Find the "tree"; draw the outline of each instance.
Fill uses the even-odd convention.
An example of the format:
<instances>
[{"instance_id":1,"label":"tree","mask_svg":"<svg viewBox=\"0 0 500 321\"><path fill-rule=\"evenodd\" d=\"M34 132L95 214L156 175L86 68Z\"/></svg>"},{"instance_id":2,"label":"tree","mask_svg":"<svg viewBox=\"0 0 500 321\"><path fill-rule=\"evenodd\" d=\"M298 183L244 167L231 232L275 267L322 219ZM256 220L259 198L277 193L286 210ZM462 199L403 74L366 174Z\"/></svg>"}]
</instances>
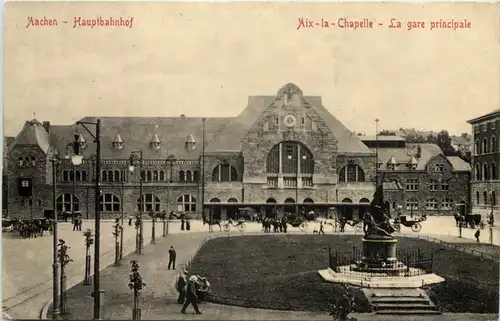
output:
<instances>
[{"instance_id":1,"label":"tree","mask_svg":"<svg viewBox=\"0 0 500 321\"><path fill-rule=\"evenodd\" d=\"M445 156L458 156L458 154L452 145L452 141L451 138L446 130L443 130L437 135L436 140L436 144L440 147L443 152Z\"/></svg>"},{"instance_id":2,"label":"tree","mask_svg":"<svg viewBox=\"0 0 500 321\"><path fill-rule=\"evenodd\" d=\"M395 132L387 130L383 129L385 130L380 131L379 134L379 135L386 136L396 136Z\"/></svg>"}]
</instances>

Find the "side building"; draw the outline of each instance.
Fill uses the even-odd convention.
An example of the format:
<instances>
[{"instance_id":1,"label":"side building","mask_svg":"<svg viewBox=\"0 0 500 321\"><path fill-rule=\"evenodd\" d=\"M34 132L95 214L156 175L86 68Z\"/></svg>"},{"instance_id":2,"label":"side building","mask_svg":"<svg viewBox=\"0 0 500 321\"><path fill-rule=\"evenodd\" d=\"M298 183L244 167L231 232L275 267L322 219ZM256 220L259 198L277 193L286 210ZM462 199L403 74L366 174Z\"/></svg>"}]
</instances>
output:
<instances>
[{"instance_id":1,"label":"side building","mask_svg":"<svg viewBox=\"0 0 500 321\"><path fill-rule=\"evenodd\" d=\"M500 114L500 108L485 115L467 121L472 127L472 142L473 140L472 163L473 173L471 185L472 212L475 214L489 215L493 210L496 221L500 220L498 216L498 207L497 196L500 191L500 183L497 166L500 161L500 152L498 144L498 138L500 134L499 124Z\"/></svg>"},{"instance_id":2,"label":"side building","mask_svg":"<svg viewBox=\"0 0 500 321\"><path fill-rule=\"evenodd\" d=\"M384 183L385 196L391 204L391 210L408 216L425 214L430 215L453 215L460 208L467 208L470 204L469 193L470 165L459 157L446 157L438 146L434 144L408 144L403 138L396 136L360 136L361 140L378 155L379 174Z\"/></svg>"},{"instance_id":3,"label":"side building","mask_svg":"<svg viewBox=\"0 0 500 321\"><path fill-rule=\"evenodd\" d=\"M229 118L157 117L101 117L101 173L94 173L96 147L88 133L75 124L57 125L36 120L27 121L19 134L9 146L7 173L8 181L8 208L10 216L39 217L46 210L52 210L52 185L56 184L56 210L61 211L82 211L84 218L94 218L94 177L101 175L100 206L103 217L111 218L136 213L140 207L139 181L142 174L143 186L143 211L183 212L195 216L212 209L215 217L225 219L242 208L249 207L271 217L284 212L297 213L313 210L317 213L340 213L348 217L358 217L373 197L375 186L375 152L370 149L323 106L321 96L305 96L295 84L286 84L274 96L249 96L248 105L238 116ZM75 134L82 148L83 164L74 167L69 159ZM143 157L142 171L129 172L130 156L134 151L142 151ZM60 160L54 174L51 160L57 156ZM85 117L82 121L95 122L98 117Z\"/></svg>"}]
</instances>

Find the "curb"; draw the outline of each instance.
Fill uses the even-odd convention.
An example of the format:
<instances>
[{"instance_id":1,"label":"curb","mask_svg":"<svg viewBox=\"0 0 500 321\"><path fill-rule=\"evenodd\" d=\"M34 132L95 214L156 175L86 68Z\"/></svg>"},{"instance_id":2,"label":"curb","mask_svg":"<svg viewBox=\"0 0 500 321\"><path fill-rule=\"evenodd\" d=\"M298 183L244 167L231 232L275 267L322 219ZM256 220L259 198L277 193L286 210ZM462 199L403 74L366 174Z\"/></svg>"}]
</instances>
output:
<instances>
[{"instance_id":1,"label":"curb","mask_svg":"<svg viewBox=\"0 0 500 321\"><path fill-rule=\"evenodd\" d=\"M52 300L51 300L47 302L46 302L42 309L41 313L39 318L43 320L47 320L48 319L48 315L49 307L51 306L52 302Z\"/></svg>"}]
</instances>

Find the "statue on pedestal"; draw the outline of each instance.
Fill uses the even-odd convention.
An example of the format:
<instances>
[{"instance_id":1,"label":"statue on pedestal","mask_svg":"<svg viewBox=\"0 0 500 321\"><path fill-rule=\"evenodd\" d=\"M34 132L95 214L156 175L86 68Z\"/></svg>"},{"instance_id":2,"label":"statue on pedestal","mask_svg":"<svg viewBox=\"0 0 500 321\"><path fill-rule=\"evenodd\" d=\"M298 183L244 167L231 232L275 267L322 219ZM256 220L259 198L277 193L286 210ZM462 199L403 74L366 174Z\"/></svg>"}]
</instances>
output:
<instances>
[{"instance_id":1,"label":"statue on pedestal","mask_svg":"<svg viewBox=\"0 0 500 321\"><path fill-rule=\"evenodd\" d=\"M379 236L387 236L392 238L392 234L395 230L390 223L390 218L389 209L390 205L389 202L384 202L383 193L383 185L379 184L374 194L374 197L370 205L370 212L363 214L363 229L365 233L365 237L378 235Z\"/></svg>"}]
</instances>

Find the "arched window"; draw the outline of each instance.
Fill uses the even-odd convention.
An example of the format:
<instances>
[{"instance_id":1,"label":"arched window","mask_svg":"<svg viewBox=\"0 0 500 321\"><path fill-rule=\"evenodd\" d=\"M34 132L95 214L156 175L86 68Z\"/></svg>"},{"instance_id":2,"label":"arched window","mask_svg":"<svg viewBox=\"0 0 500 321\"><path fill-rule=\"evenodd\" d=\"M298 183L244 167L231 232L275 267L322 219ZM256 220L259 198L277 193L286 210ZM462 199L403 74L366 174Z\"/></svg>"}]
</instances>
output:
<instances>
[{"instance_id":1,"label":"arched window","mask_svg":"<svg viewBox=\"0 0 500 321\"><path fill-rule=\"evenodd\" d=\"M293 141L283 141L273 147L267 155L266 164L266 168L267 174L296 174L298 173L310 176L314 173L314 159L312 154L308 148L301 143Z\"/></svg>"},{"instance_id":2,"label":"arched window","mask_svg":"<svg viewBox=\"0 0 500 321\"><path fill-rule=\"evenodd\" d=\"M183 212L195 212L196 210L196 198L191 195L186 194L178 198L177 202L178 206L178 210L182 208Z\"/></svg>"},{"instance_id":3,"label":"arched window","mask_svg":"<svg viewBox=\"0 0 500 321\"><path fill-rule=\"evenodd\" d=\"M194 182L199 182L199 173L198 171L194 171L193 178Z\"/></svg>"},{"instance_id":4,"label":"arched window","mask_svg":"<svg viewBox=\"0 0 500 321\"><path fill-rule=\"evenodd\" d=\"M360 166L354 164L350 164L345 166L340 170L339 177L339 182L364 182L365 180L365 176L364 172Z\"/></svg>"},{"instance_id":5,"label":"arched window","mask_svg":"<svg viewBox=\"0 0 500 321\"><path fill-rule=\"evenodd\" d=\"M497 171L496 164L494 161L491 165L491 178L492 180L496 180L497 178Z\"/></svg>"},{"instance_id":6,"label":"arched window","mask_svg":"<svg viewBox=\"0 0 500 321\"><path fill-rule=\"evenodd\" d=\"M154 182L158 182L159 178L159 173L156 169L154 172L153 170L153 180Z\"/></svg>"},{"instance_id":7,"label":"arched window","mask_svg":"<svg viewBox=\"0 0 500 321\"><path fill-rule=\"evenodd\" d=\"M418 200L414 198L411 198L406 201L406 210L417 210L418 208Z\"/></svg>"},{"instance_id":8,"label":"arched window","mask_svg":"<svg viewBox=\"0 0 500 321\"><path fill-rule=\"evenodd\" d=\"M100 210L106 212L119 212L120 210L120 201L118 197L112 194L107 193L100 196Z\"/></svg>"},{"instance_id":9,"label":"arched window","mask_svg":"<svg viewBox=\"0 0 500 321\"><path fill-rule=\"evenodd\" d=\"M344 198L342 201L342 203L353 203L351 199L349 198Z\"/></svg>"},{"instance_id":10,"label":"arched window","mask_svg":"<svg viewBox=\"0 0 500 321\"><path fill-rule=\"evenodd\" d=\"M210 203L220 203L221 202L220 199L216 198L212 198L210 201Z\"/></svg>"},{"instance_id":11,"label":"arched window","mask_svg":"<svg viewBox=\"0 0 500 321\"><path fill-rule=\"evenodd\" d=\"M491 194L491 205L496 206L497 204L496 195L495 191L492 191Z\"/></svg>"},{"instance_id":12,"label":"arched window","mask_svg":"<svg viewBox=\"0 0 500 321\"><path fill-rule=\"evenodd\" d=\"M480 203L480 196L479 191L476 191L476 204L479 205Z\"/></svg>"},{"instance_id":13,"label":"arched window","mask_svg":"<svg viewBox=\"0 0 500 321\"><path fill-rule=\"evenodd\" d=\"M102 181L105 182L108 180L108 172L106 171L102 171L101 178Z\"/></svg>"},{"instance_id":14,"label":"arched window","mask_svg":"<svg viewBox=\"0 0 500 321\"><path fill-rule=\"evenodd\" d=\"M186 180L187 182L191 182L192 180L192 172L189 170L187 170L186 173Z\"/></svg>"},{"instance_id":15,"label":"arched window","mask_svg":"<svg viewBox=\"0 0 500 321\"><path fill-rule=\"evenodd\" d=\"M185 172L181 170L180 172L179 170L179 180L180 182L184 182L185 180Z\"/></svg>"},{"instance_id":16,"label":"arched window","mask_svg":"<svg viewBox=\"0 0 500 321\"><path fill-rule=\"evenodd\" d=\"M146 181L149 182L153 181L152 180L152 173L151 171L147 171L147 177Z\"/></svg>"},{"instance_id":17,"label":"arched window","mask_svg":"<svg viewBox=\"0 0 500 321\"><path fill-rule=\"evenodd\" d=\"M165 172L162 170L160 170L159 175L159 180L161 181L165 181Z\"/></svg>"},{"instance_id":18,"label":"arched window","mask_svg":"<svg viewBox=\"0 0 500 321\"><path fill-rule=\"evenodd\" d=\"M491 138L490 144L491 142L490 152L496 152L497 149L496 144L496 138L497 137L493 136Z\"/></svg>"},{"instance_id":19,"label":"arched window","mask_svg":"<svg viewBox=\"0 0 500 321\"><path fill-rule=\"evenodd\" d=\"M484 163L483 166L483 179L485 180L489 180L488 166L487 163Z\"/></svg>"},{"instance_id":20,"label":"arched window","mask_svg":"<svg viewBox=\"0 0 500 321\"><path fill-rule=\"evenodd\" d=\"M160 207L161 203L160 199L156 196L152 194L144 194L143 197L143 211L148 212L155 210L153 211L157 212L160 212ZM137 199L137 207L139 211L140 209L140 199L141 198Z\"/></svg>"},{"instance_id":21,"label":"arched window","mask_svg":"<svg viewBox=\"0 0 500 321\"><path fill-rule=\"evenodd\" d=\"M277 201L273 198L268 198L266 201L266 203L277 203Z\"/></svg>"},{"instance_id":22,"label":"arched window","mask_svg":"<svg viewBox=\"0 0 500 321\"><path fill-rule=\"evenodd\" d=\"M287 204L295 203L295 200L292 198L287 198L284 203L289 203Z\"/></svg>"},{"instance_id":23,"label":"arched window","mask_svg":"<svg viewBox=\"0 0 500 321\"><path fill-rule=\"evenodd\" d=\"M69 181L73 182L74 180L75 175L75 171L73 170L68 171L69 173Z\"/></svg>"},{"instance_id":24,"label":"arched window","mask_svg":"<svg viewBox=\"0 0 500 321\"><path fill-rule=\"evenodd\" d=\"M111 170L109 170L108 173L108 180L109 182L113 182L114 180L114 172Z\"/></svg>"},{"instance_id":25,"label":"arched window","mask_svg":"<svg viewBox=\"0 0 500 321\"><path fill-rule=\"evenodd\" d=\"M314 202L311 198L307 198L303 200L303 203L314 203Z\"/></svg>"},{"instance_id":26,"label":"arched window","mask_svg":"<svg viewBox=\"0 0 500 321\"><path fill-rule=\"evenodd\" d=\"M365 198L361 198L363 199L360 199L359 203L370 203L369 199Z\"/></svg>"},{"instance_id":27,"label":"arched window","mask_svg":"<svg viewBox=\"0 0 500 321\"><path fill-rule=\"evenodd\" d=\"M77 181L81 181L81 173L78 169L75 173L76 182Z\"/></svg>"},{"instance_id":28,"label":"arched window","mask_svg":"<svg viewBox=\"0 0 500 321\"><path fill-rule=\"evenodd\" d=\"M485 138L483 140L483 153L487 153L489 152L488 147L489 147L488 144L488 140L489 139Z\"/></svg>"},{"instance_id":29,"label":"arched window","mask_svg":"<svg viewBox=\"0 0 500 321\"><path fill-rule=\"evenodd\" d=\"M120 182L120 171L116 170L114 172L114 181L116 182Z\"/></svg>"},{"instance_id":30,"label":"arched window","mask_svg":"<svg viewBox=\"0 0 500 321\"><path fill-rule=\"evenodd\" d=\"M141 177L143 181L146 181L146 172L145 171L141 171Z\"/></svg>"},{"instance_id":31,"label":"arched window","mask_svg":"<svg viewBox=\"0 0 500 321\"><path fill-rule=\"evenodd\" d=\"M481 148L479 139L477 139L475 143L475 153L477 154L481 154Z\"/></svg>"},{"instance_id":32,"label":"arched window","mask_svg":"<svg viewBox=\"0 0 500 321\"><path fill-rule=\"evenodd\" d=\"M61 179L65 182L69 181L69 177L68 172L67 170L64 170L62 171L63 175L63 179Z\"/></svg>"},{"instance_id":33,"label":"arched window","mask_svg":"<svg viewBox=\"0 0 500 321\"><path fill-rule=\"evenodd\" d=\"M81 175L81 180L83 181L87 181L87 172L84 170L82 170Z\"/></svg>"},{"instance_id":34,"label":"arched window","mask_svg":"<svg viewBox=\"0 0 500 321\"><path fill-rule=\"evenodd\" d=\"M480 181L481 179L481 171L480 166L479 164L475 164L475 171L476 181Z\"/></svg>"},{"instance_id":35,"label":"arched window","mask_svg":"<svg viewBox=\"0 0 500 321\"><path fill-rule=\"evenodd\" d=\"M68 212L79 211L79 202L78 198L70 194L65 193L59 196L56 201L56 206L58 211L63 212Z\"/></svg>"},{"instance_id":36,"label":"arched window","mask_svg":"<svg viewBox=\"0 0 500 321\"><path fill-rule=\"evenodd\" d=\"M227 202L228 203L237 203L238 202L236 198L229 198Z\"/></svg>"},{"instance_id":37,"label":"arched window","mask_svg":"<svg viewBox=\"0 0 500 321\"><path fill-rule=\"evenodd\" d=\"M426 201L426 209L429 210L436 210L437 208L437 203L436 199L432 198Z\"/></svg>"},{"instance_id":38,"label":"arched window","mask_svg":"<svg viewBox=\"0 0 500 321\"><path fill-rule=\"evenodd\" d=\"M235 167L231 165L227 164L220 164L214 168L212 174L212 181L217 182L226 182L237 181L238 179L238 175Z\"/></svg>"},{"instance_id":39,"label":"arched window","mask_svg":"<svg viewBox=\"0 0 500 321\"><path fill-rule=\"evenodd\" d=\"M483 194L483 199L484 205L488 205L488 195L486 191L484 191Z\"/></svg>"},{"instance_id":40,"label":"arched window","mask_svg":"<svg viewBox=\"0 0 500 321\"><path fill-rule=\"evenodd\" d=\"M451 210L453 207L454 202L453 201L451 198L445 198L442 204L442 207L440 207L444 210Z\"/></svg>"}]
</instances>

